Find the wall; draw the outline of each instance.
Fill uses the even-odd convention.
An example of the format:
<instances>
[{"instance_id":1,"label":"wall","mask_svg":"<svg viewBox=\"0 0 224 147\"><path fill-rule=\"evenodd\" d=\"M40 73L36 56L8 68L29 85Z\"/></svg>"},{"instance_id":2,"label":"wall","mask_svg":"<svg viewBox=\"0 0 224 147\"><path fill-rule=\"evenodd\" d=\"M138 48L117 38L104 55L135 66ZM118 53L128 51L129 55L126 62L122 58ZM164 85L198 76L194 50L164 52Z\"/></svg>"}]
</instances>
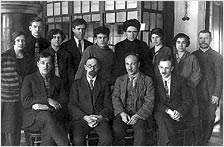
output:
<instances>
[{"instance_id":1,"label":"wall","mask_svg":"<svg viewBox=\"0 0 224 147\"><path fill-rule=\"evenodd\" d=\"M188 17L191 18L187 21L183 21L182 18L183 16L184 18L185 10L185 1L177 1L176 0L174 8L175 7L174 12L175 10L174 23L174 35L181 32L187 34L190 38L191 43L189 47L188 46L188 51L192 52L193 51L197 49L198 49L198 32L203 29L204 29L205 23L205 2L199 1L187 1L188 3Z\"/></svg>"}]
</instances>

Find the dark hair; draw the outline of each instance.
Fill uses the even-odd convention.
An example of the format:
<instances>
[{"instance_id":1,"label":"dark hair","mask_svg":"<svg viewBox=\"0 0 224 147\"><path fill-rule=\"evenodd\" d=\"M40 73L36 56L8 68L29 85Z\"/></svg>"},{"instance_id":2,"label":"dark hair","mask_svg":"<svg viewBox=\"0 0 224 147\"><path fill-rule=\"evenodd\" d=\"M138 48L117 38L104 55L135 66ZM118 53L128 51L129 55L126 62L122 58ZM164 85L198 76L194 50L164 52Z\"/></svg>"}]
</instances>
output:
<instances>
[{"instance_id":1,"label":"dark hair","mask_svg":"<svg viewBox=\"0 0 224 147\"><path fill-rule=\"evenodd\" d=\"M139 62L139 58L138 54L132 53L127 53L126 55L125 53L125 58L123 59L125 59L129 56L135 56L137 58L137 62Z\"/></svg>"},{"instance_id":2,"label":"dark hair","mask_svg":"<svg viewBox=\"0 0 224 147\"><path fill-rule=\"evenodd\" d=\"M126 33L126 31L129 26L133 26L133 27L137 28L138 32L140 31L140 26L141 26L140 22L136 19L129 19L131 20L126 20L123 24L123 29Z\"/></svg>"},{"instance_id":3,"label":"dark hair","mask_svg":"<svg viewBox=\"0 0 224 147\"><path fill-rule=\"evenodd\" d=\"M101 33L108 36L109 37L110 32L109 28L108 28L104 26L100 26L94 29L94 37L98 37L96 36Z\"/></svg>"},{"instance_id":4,"label":"dark hair","mask_svg":"<svg viewBox=\"0 0 224 147\"><path fill-rule=\"evenodd\" d=\"M40 58L46 58L51 57L52 61L52 65L53 63L53 57L50 53L46 52L42 51L44 52L41 52L38 56L37 62L39 62Z\"/></svg>"},{"instance_id":5,"label":"dark hair","mask_svg":"<svg viewBox=\"0 0 224 147\"><path fill-rule=\"evenodd\" d=\"M171 61L171 66L175 65L174 64L174 61L173 56L169 55L165 55L165 56L160 58L159 61L160 64L160 61Z\"/></svg>"},{"instance_id":6,"label":"dark hair","mask_svg":"<svg viewBox=\"0 0 224 147\"><path fill-rule=\"evenodd\" d=\"M29 23L29 26L32 26L32 23L35 22L42 22L42 19L39 17L35 17L31 19Z\"/></svg>"},{"instance_id":7,"label":"dark hair","mask_svg":"<svg viewBox=\"0 0 224 147\"><path fill-rule=\"evenodd\" d=\"M23 35L26 39L26 36L24 32L20 31L14 31L11 35L12 44L14 45L15 44L15 40L17 37Z\"/></svg>"},{"instance_id":8,"label":"dark hair","mask_svg":"<svg viewBox=\"0 0 224 147\"><path fill-rule=\"evenodd\" d=\"M162 42L164 38L164 34L162 29L160 28L155 28L151 30L150 35L150 41L151 39L152 34L155 34L159 36L160 37L161 37Z\"/></svg>"},{"instance_id":9,"label":"dark hair","mask_svg":"<svg viewBox=\"0 0 224 147\"><path fill-rule=\"evenodd\" d=\"M87 62L87 61L91 59L95 59L100 67L100 62L98 58L93 56L91 56L87 58L85 62L85 66Z\"/></svg>"},{"instance_id":10,"label":"dark hair","mask_svg":"<svg viewBox=\"0 0 224 147\"><path fill-rule=\"evenodd\" d=\"M51 29L48 34L47 36L47 40L51 41L53 37L53 35L60 34L62 37L62 42L65 38L65 34L61 31L63 30L57 29Z\"/></svg>"},{"instance_id":11,"label":"dark hair","mask_svg":"<svg viewBox=\"0 0 224 147\"><path fill-rule=\"evenodd\" d=\"M190 44L190 37L187 35L183 33L179 33L174 37L173 42L174 46L176 46L176 42L178 38L185 38L187 44L186 45L187 48Z\"/></svg>"},{"instance_id":12,"label":"dark hair","mask_svg":"<svg viewBox=\"0 0 224 147\"><path fill-rule=\"evenodd\" d=\"M202 30L197 34L199 35L201 33L208 33L210 37L212 37L211 32L208 30Z\"/></svg>"},{"instance_id":13,"label":"dark hair","mask_svg":"<svg viewBox=\"0 0 224 147\"><path fill-rule=\"evenodd\" d=\"M76 18L72 23L72 28L76 28L74 27L84 24L86 28L87 24L86 21L84 19L80 18Z\"/></svg>"}]
</instances>

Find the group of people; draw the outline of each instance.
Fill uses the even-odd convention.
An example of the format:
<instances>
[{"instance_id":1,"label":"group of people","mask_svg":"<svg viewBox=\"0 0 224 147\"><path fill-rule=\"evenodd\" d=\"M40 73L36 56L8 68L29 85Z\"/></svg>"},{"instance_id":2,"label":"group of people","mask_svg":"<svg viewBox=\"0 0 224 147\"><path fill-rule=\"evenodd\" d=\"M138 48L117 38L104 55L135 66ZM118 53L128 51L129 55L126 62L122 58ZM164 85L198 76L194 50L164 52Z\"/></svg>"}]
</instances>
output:
<instances>
[{"instance_id":1,"label":"group of people","mask_svg":"<svg viewBox=\"0 0 224 147\"><path fill-rule=\"evenodd\" d=\"M100 26L94 29L94 44L84 39L87 26L86 20L79 18L75 19L72 24L72 30L74 37L64 43L65 35L61 29L50 29L46 39L41 37L42 29L42 20L36 17L30 21L29 28L31 34L28 38L23 32L15 31L12 35L13 48L7 50L1 54L1 145L20 145L21 129L27 132L41 132L41 145L85 145L85 136L93 129L99 137L98 145L121 145L125 145L125 137L127 128L134 128L134 146L146 145L147 135L147 128L155 128L158 132L157 145L177 145L177 131L179 127L187 126L191 132L193 140L192 145L206 145L211 136L215 119L215 113L222 95L223 57L209 46L213 38L208 30L203 30L198 33L199 49L191 53L187 51L190 41L189 36L181 32L173 38L173 48L165 47L163 30L159 28L152 29L150 33L151 42L155 47L149 48L147 44L137 38L140 31L140 22L134 18L123 22L123 29L126 39L116 44L114 50L110 49L108 45L110 30L104 26Z\"/></svg>"}]
</instances>

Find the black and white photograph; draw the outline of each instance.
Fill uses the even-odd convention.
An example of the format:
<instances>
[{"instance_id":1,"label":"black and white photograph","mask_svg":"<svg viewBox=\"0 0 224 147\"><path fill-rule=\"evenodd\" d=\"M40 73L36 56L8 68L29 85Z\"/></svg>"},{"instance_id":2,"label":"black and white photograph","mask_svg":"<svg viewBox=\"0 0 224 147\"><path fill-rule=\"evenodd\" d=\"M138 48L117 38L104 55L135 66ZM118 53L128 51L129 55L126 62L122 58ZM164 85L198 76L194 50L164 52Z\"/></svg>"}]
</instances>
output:
<instances>
[{"instance_id":1,"label":"black and white photograph","mask_svg":"<svg viewBox=\"0 0 224 147\"><path fill-rule=\"evenodd\" d=\"M108 0L100 1L96 0L52 1L25 1L1 0L1 57L1 146L223 146L223 11L223 1L200 1L196 0L186 1L161 1Z\"/></svg>"}]
</instances>

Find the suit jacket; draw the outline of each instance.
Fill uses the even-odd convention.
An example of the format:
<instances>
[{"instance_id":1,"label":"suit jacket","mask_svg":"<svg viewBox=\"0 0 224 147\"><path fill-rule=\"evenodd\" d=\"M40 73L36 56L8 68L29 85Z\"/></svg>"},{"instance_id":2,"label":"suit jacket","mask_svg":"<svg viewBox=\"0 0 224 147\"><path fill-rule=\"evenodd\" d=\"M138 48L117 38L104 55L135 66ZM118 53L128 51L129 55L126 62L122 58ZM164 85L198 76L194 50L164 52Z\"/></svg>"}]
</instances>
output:
<instances>
[{"instance_id":1,"label":"suit jacket","mask_svg":"<svg viewBox=\"0 0 224 147\"><path fill-rule=\"evenodd\" d=\"M168 108L172 110L176 110L182 114L184 116L186 115L188 111L191 106L192 101L185 79L179 76L177 76L174 74L172 74L171 77L170 96L170 97L168 100L166 97L164 86L162 79L163 78L158 79L156 87L157 89L156 97L155 110L159 112L164 112L165 114L165 110Z\"/></svg>"},{"instance_id":2,"label":"suit jacket","mask_svg":"<svg viewBox=\"0 0 224 147\"><path fill-rule=\"evenodd\" d=\"M154 87L153 83L152 78L145 75L141 73L140 72L137 80L136 83L136 92L134 98L135 99L134 104L134 108L136 109L136 113L140 116L145 119L149 117L152 113L154 106ZM126 98L127 87L128 81L128 76L127 74L119 77L118 77L115 83L114 90L113 89L112 99L115 116L121 113L121 112L125 112Z\"/></svg>"},{"instance_id":3,"label":"suit jacket","mask_svg":"<svg viewBox=\"0 0 224 147\"><path fill-rule=\"evenodd\" d=\"M74 38L71 38L71 39L65 42L61 45L61 48L65 50L71 54L72 61L73 71L74 75L73 73L73 80L78 69L80 61L81 61L81 54L78 48ZM94 44L90 42L88 42L90 41L84 39L84 50L89 46Z\"/></svg>"},{"instance_id":4,"label":"suit jacket","mask_svg":"<svg viewBox=\"0 0 224 147\"><path fill-rule=\"evenodd\" d=\"M72 116L73 120L78 120L82 119L85 115L89 115L93 114L94 110L96 110L94 114L101 115L105 118L112 119L113 115L113 111L111 99L111 93L108 84L97 76L92 93L91 92L88 81L87 82L86 76L84 76L80 79L78 79L73 82L70 92L69 104L68 104L70 115ZM92 100L93 98L93 102L92 104Z\"/></svg>"},{"instance_id":5,"label":"suit jacket","mask_svg":"<svg viewBox=\"0 0 224 147\"><path fill-rule=\"evenodd\" d=\"M45 104L49 106L50 107L47 101L48 98L45 89L44 82L41 75L40 75L39 71L25 77L23 84L22 83L21 96L22 104L24 108L23 117L23 128L31 126L33 124L37 114L38 113L42 110L33 110L32 107L35 104ZM59 111L59 113L62 113L66 111L67 107L67 102L68 100L62 87L61 86L61 81L58 77L52 76L50 80L50 98L57 100L62 106L63 110Z\"/></svg>"},{"instance_id":6,"label":"suit jacket","mask_svg":"<svg viewBox=\"0 0 224 147\"><path fill-rule=\"evenodd\" d=\"M64 84L68 85L70 87L71 84L74 79L73 77L74 75L72 68L72 65L71 56L67 51L60 49L57 52L58 61L59 71L60 76L63 80ZM42 52L45 52L50 53L53 57L55 56L55 52L51 46L49 47Z\"/></svg>"}]
</instances>

